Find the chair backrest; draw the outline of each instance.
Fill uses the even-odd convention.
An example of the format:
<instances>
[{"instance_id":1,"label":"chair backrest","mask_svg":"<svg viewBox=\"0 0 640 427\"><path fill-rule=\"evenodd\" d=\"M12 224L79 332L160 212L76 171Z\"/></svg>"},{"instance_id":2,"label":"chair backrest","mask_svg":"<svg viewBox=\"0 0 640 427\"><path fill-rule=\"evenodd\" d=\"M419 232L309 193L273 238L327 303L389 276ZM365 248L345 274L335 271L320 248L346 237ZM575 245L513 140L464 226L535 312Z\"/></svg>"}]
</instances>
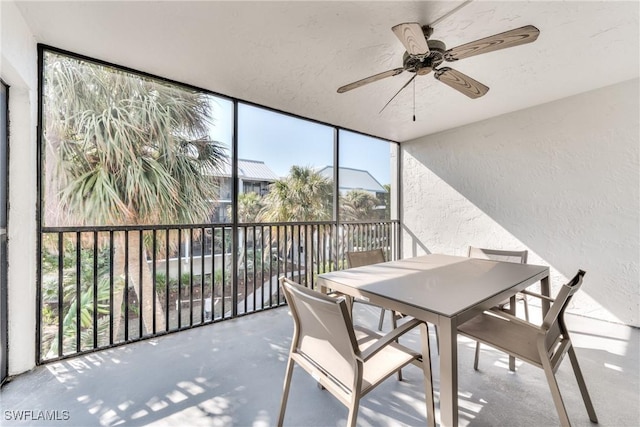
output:
<instances>
[{"instance_id":1,"label":"chair backrest","mask_svg":"<svg viewBox=\"0 0 640 427\"><path fill-rule=\"evenodd\" d=\"M527 262L528 250L517 251L480 248L469 246L468 251L468 256L474 258L488 259L493 260L526 264Z\"/></svg>"},{"instance_id":2,"label":"chair backrest","mask_svg":"<svg viewBox=\"0 0 640 427\"><path fill-rule=\"evenodd\" d=\"M563 318L564 312L574 294L579 290L582 284L583 276L587 273L583 270L578 270L577 274L567 283L562 286L549 310L545 316L542 323L541 328L550 331L551 336L549 339L554 340L558 334L566 332L563 322Z\"/></svg>"},{"instance_id":3,"label":"chair backrest","mask_svg":"<svg viewBox=\"0 0 640 427\"><path fill-rule=\"evenodd\" d=\"M360 351L355 336L346 301L344 297L334 298L302 286L288 279L281 277L280 281L286 300L290 307L294 323L294 336L292 346L292 351L299 353L317 367L342 384L346 389L351 390L354 383L356 357Z\"/></svg>"},{"instance_id":4,"label":"chair backrest","mask_svg":"<svg viewBox=\"0 0 640 427\"><path fill-rule=\"evenodd\" d=\"M385 262L385 258L384 253L382 249L372 249L374 250L359 251L347 252L347 258L349 267L352 268Z\"/></svg>"},{"instance_id":5,"label":"chair backrest","mask_svg":"<svg viewBox=\"0 0 640 427\"><path fill-rule=\"evenodd\" d=\"M551 355L559 348L564 348L561 346L559 347L558 344L564 343L565 348L568 341L568 331L564 322L564 312L572 297L580 289L585 271L579 270L577 274L566 284L562 286L549 310L544 318L540 328L545 331L545 345L547 352Z\"/></svg>"}]
</instances>

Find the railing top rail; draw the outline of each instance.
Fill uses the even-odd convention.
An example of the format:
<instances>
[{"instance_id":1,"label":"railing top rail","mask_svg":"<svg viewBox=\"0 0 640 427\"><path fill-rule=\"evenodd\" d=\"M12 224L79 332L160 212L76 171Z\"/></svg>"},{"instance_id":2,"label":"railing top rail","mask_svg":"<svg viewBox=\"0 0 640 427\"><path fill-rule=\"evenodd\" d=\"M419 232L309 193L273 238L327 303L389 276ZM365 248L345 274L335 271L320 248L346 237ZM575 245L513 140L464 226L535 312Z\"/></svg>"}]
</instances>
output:
<instances>
[{"instance_id":1,"label":"railing top rail","mask_svg":"<svg viewBox=\"0 0 640 427\"><path fill-rule=\"evenodd\" d=\"M231 229L234 225L230 223L203 223L199 224L182 224L128 225L112 225L90 226L66 226L42 227L41 232L46 233L86 232L134 231L147 230L188 229L199 229L222 228ZM309 225L335 225L337 221L292 221L290 222L274 222L240 223L236 227L271 227ZM369 221L341 221L339 225L386 224L390 224L399 223L399 220L371 220Z\"/></svg>"}]
</instances>

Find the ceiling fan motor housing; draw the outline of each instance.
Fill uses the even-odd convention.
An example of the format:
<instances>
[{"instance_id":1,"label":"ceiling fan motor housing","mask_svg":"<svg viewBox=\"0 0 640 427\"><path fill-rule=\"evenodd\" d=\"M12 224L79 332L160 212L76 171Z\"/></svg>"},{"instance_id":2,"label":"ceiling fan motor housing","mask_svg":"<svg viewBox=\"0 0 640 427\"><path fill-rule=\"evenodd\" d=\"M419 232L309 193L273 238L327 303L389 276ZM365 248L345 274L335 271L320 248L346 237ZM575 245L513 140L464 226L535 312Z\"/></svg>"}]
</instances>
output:
<instances>
[{"instance_id":1,"label":"ceiling fan motor housing","mask_svg":"<svg viewBox=\"0 0 640 427\"><path fill-rule=\"evenodd\" d=\"M446 46L442 41L436 40L426 40L429 47L429 55L422 60L411 55L407 52L404 53L403 60L403 66L406 71L417 73L420 75L424 75L428 74L436 67L444 61L444 54L446 50Z\"/></svg>"}]
</instances>

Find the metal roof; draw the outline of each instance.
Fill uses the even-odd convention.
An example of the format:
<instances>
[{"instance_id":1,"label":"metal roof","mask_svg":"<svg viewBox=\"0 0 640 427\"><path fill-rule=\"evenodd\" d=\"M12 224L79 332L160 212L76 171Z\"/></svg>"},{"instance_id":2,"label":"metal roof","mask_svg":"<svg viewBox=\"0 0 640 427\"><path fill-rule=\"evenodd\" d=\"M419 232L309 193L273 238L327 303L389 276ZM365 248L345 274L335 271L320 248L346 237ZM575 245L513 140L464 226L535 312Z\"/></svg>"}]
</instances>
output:
<instances>
[{"instance_id":1,"label":"metal roof","mask_svg":"<svg viewBox=\"0 0 640 427\"><path fill-rule=\"evenodd\" d=\"M272 182L277 180L280 178L262 161L243 159L238 159L238 177L243 180L264 181ZM226 159L222 165L221 169L211 173L211 175L221 177L232 177L230 159Z\"/></svg>"},{"instance_id":2,"label":"metal roof","mask_svg":"<svg viewBox=\"0 0 640 427\"><path fill-rule=\"evenodd\" d=\"M348 191L357 189L377 193L386 193L387 191L368 171L357 169L344 167L340 167L339 170L340 190ZM334 171L333 166L327 166L319 170L320 174L330 179L333 179Z\"/></svg>"}]
</instances>

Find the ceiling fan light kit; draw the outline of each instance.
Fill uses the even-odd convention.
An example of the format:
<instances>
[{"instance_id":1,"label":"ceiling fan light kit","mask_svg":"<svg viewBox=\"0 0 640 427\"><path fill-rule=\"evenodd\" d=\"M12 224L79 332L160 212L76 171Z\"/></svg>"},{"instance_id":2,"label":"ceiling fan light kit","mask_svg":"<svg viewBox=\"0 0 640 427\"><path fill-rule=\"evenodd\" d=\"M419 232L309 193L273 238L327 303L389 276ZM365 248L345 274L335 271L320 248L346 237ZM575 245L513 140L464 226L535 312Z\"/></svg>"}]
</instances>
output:
<instances>
[{"instance_id":1,"label":"ceiling fan light kit","mask_svg":"<svg viewBox=\"0 0 640 427\"><path fill-rule=\"evenodd\" d=\"M533 42L538 38L540 32L534 25L528 25L484 38L449 49L447 49L445 43L439 40L430 39L434 29L428 25L421 26L418 22L398 24L392 27L392 31L401 42L406 50L403 56L403 63L401 67L374 75L340 87L336 92L343 93L388 77L396 76L406 71L415 74L391 99L380 112L417 76L421 76L433 72L436 79L472 99L480 98L488 92L488 87L463 73L447 66L439 67L444 62L454 62L465 58Z\"/></svg>"}]
</instances>

